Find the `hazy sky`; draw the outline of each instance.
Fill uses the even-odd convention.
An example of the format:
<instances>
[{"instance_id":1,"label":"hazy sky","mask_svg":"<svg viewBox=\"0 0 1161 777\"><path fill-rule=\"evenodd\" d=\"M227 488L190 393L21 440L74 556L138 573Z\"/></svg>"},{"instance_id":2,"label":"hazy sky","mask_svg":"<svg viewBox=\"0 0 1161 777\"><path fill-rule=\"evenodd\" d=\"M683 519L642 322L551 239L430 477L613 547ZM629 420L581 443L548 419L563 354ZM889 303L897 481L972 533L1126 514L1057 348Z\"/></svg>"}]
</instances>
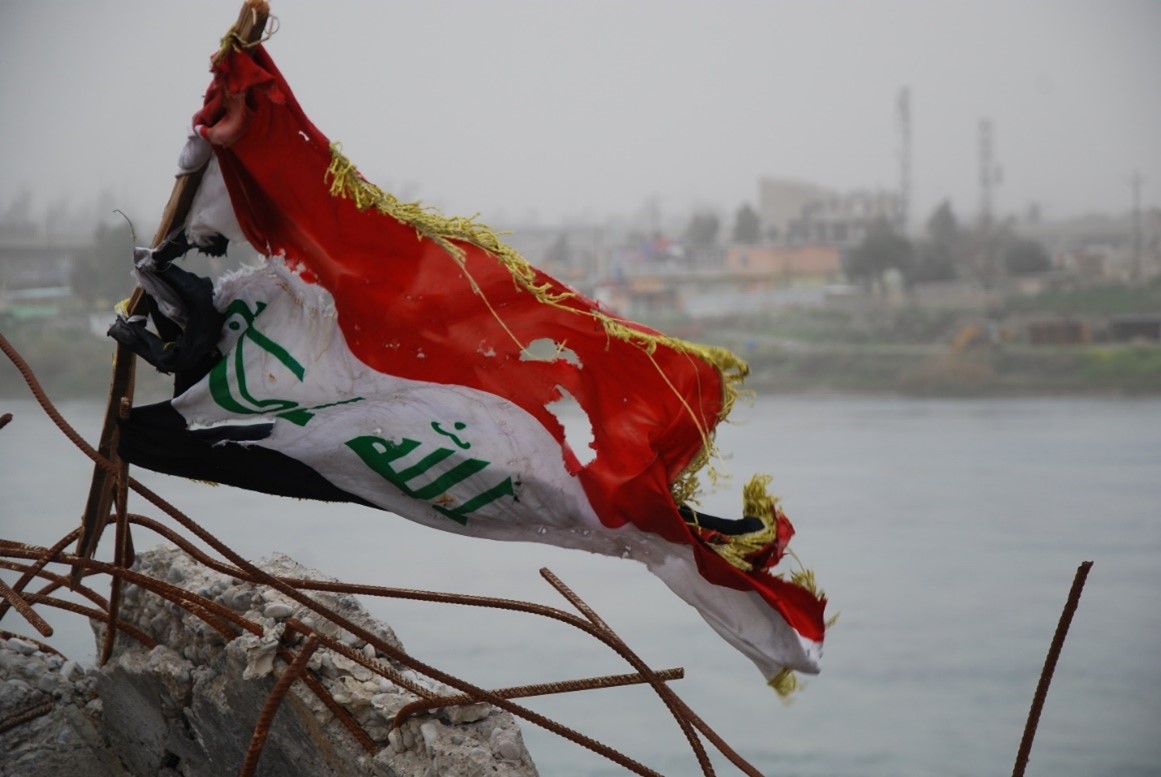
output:
<instances>
[{"instance_id":1,"label":"hazy sky","mask_svg":"<svg viewBox=\"0 0 1161 777\"><path fill-rule=\"evenodd\" d=\"M1129 175L1142 172L1146 205L1161 203L1161 6L1157 0L1021 0L905 0L788 2L665 0L347 2L343 0L273 0L281 28L268 46L312 120L377 184L457 214L481 212L485 219L505 223L631 215L653 197L670 220L703 205L731 214L742 202L756 200L759 176L800 178L839 189L897 187L899 178L896 96L903 85L912 89L914 213L923 219L940 198L950 197L962 218L974 217L979 205L977 134L981 117L993 119L1003 181L995 196L999 212L1021 211L1035 201L1049 218L1095 210L1123 212L1130 207ZM113 203L143 222L154 220L169 192L177 150L208 81L208 56L237 14L238 0L0 1L0 207L31 186L41 207L70 193L78 207L106 188Z\"/></svg>"}]
</instances>

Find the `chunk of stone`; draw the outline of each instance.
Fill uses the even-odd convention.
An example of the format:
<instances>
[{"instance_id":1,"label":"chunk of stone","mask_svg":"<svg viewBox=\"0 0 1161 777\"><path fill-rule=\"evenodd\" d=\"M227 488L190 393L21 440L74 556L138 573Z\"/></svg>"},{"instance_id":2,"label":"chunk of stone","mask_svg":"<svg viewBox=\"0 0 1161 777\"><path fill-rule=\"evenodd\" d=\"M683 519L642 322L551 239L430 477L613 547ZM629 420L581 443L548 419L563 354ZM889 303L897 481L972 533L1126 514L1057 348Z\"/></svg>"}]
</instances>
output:
<instances>
[{"instance_id":1,"label":"chunk of stone","mask_svg":"<svg viewBox=\"0 0 1161 777\"><path fill-rule=\"evenodd\" d=\"M107 665L90 673L74 662L41 653L34 643L14 637L0 642L0 713L15 706L49 704L44 716L0 734L0 777L45 777L66 774L72 777L215 777L240 771L256 722L287 662L278 652L301 650L302 639L286 632L285 619L298 609L280 600L277 591L210 571L174 547L163 546L138 556L134 571L198 592L263 629L262 633L223 634L193 613L136 586L127 586L120 616L160 644L151 650L122 634ZM390 729L395 712L417 696L358 663L320 646L308 664L318 682L379 747L370 757L335 713L301 682L293 683L273 720L257 774L290 777L397 777L428 774L438 777L531 777L537 774L512 717L486 704L465 705L414 716L399 729ZM391 628L370 618L352 595L311 594L396 650L403 650ZM438 693L449 692L443 685L387 659L371 644L348 640L353 649L408 677L415 687ZM258 562L268 574L290 578L323 578L283 555ZM340 634L334 623L316 614L306 619L327 634ZM98 647L105 627L94 624Z\"/></svg>"}]
</instances>

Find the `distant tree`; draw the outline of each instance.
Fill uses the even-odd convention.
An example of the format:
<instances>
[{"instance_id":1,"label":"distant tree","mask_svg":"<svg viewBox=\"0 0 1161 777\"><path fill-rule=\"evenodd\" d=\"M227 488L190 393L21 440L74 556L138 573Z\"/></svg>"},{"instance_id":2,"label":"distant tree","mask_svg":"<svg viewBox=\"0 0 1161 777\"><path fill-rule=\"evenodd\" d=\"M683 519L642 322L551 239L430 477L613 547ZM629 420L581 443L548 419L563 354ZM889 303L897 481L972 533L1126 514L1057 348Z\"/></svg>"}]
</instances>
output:
<instances>
[{"instance_id":1,"label":"distant tree","mask_svg":"<svg viewBox=\"0 0 1161 777\"><path fill-rule=\"evenodd\" d=\"M715 245L720 229L720 221L716 214L706 211L693 213L685 232L685 238L689 245L695 248L709 248Z\"/></svg>"},{"instance_id":2,"label":"distant tree","mask_svg":"<svg viewBox=\"0 0 1161 777\"><path fill-rule=\"evenodd\" d=\"M0 213L0 235L10 238L23 239L35 237L39 231L39 227L33 217L32 210L33 196L30 188L24 187Z\"/></svg>"},{"instance_id":3,"label":"distant tree","mask_svg":"<svg viewBox=\"0 0 1161 777\"><path fill-rule=\"evenodd\" d=\"M914 283L921 283L953 280L958 277L956 265L952 256L935 244L925 241L916 246L914 266L909 280Z\"/></svg>"},{"instance_id":4,"label":"distant tree","mask_svg":"<svg viewBox=\"0 0 1161 777\"><path fill-rule=\"evenodd\" d=\"M129 275L132 266L133 242L129 225L125 223L103 223L97 227L91 247L82 251L78 256L72 272L71 282L76 295L94 307L107 308L128 295L133 285Z\"/></svg>"},{"instance_id":5,"label":"distant tree","mask_svg":"<svg viewBox=\"0 0 1161 777\"><path fill-rule=\"evenodd\" d=\"M736 213L732 236L733 242L748 245L755 245L761 242L762 236L761 220L755 209L747 203L742 205Z\"/></svg>"},{"instance_id":6,"label":"distant tree","mask_svg":"<svg viewBox=\"0 0 1161 777\"><path fill-rule=\"evenodd\" d=\"M963 234L949 200L944 199L937 207L928 220L926 227L928 239L939 245L954 248L963 238Z\"/></svg>"},{"instance_id":7,"label":"distant tree","mask_svg":"<svg viewBox=\"0 0 1161 777\"><path fill-rule=\"evenodd\" d=\"M572 258L572 250L566 233L561 232L547 250L545 254L545 259L547 263L557 265L566 265L570 263Z\"/></svg>"},{"instance_id":8,"label":"distant tree","mask_svg":"<svg viewBox=\"0 0 1161 777\"><path fill-rule=\"evenodd\" d=\"M943 200L928 220L926 227L926 238L916 249L916 260L910 280L914 282L924 282L948 280L954 279L958 274L957 266L966 252L966 236L960 227L949 201Z\"/></svg>"},{"instance_id":9,"label":"distant tree","mask_svg":"<svg viewBox=\"0 0 1161 777\"><path fill-rule=\"evenodd\" d=\"M870 226L862 242L849 252L844 258L844 270L851 280L870 288L880 282L884 273L891 268L898 269L908 281L912 277L915 250L913 245L908 239L897 232L890 222L881 218Z\"/></svg>"},{"instance_id":10,"label":"distant tree","mask_svg":"<svg viewBox=\"0 0 1161 777\"><path fill-rule=\"evenodd\" d=\"M1050 255L1043 245L1034 240L1023 238L1017 238L1010 241L1004 250L1004 267L1010 275L1028 275L1048 271L1053 267Z\"/></svg>"}]
</instances>

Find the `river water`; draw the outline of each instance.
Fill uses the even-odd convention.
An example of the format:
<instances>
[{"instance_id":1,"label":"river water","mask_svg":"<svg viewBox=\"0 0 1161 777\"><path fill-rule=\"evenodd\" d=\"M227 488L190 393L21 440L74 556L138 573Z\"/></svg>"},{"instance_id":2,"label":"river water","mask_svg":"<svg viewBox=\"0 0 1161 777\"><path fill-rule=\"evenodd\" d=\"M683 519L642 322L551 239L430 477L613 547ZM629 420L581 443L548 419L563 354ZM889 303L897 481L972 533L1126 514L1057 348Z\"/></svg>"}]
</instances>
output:
<instances>
[{"instance_id":1,"label":"river water","mask_svg":"<svg viewBox=\"0 0 1161 777\"><path fill-rule=\"evenodd\" d=\"M768 775L917 777L1010 773L1041 666L1077 567L1083 559L1095 562L1051 687L1027 774L1059 776L1161 774L1161 401L1114 399L913 400L893 398L766 398L739 407L718 438L734 480L702 503L708 512L736 513L741 485L754 471L769 472L798 533L791 547L816 574L841 619L828 636L823 672L787 706L765 687L757 671L637 563L532 544L505 544L448 536L369 509L274 498L138 472L139 477L241 553L254 559L277 550L346 581L520 598L568 607L537 575L541 565L553 569L655 668L686 667L674 689L743 755ZM474 682L493 687L630 671L604 647L561 625L524 616L373 600L368 609L392 624L411 653ZM49 544L76 525L91 469L30 402L6 400L0 408L16 417L0 434L0 537ZM622 750L667 775L699 775L696 761L661 704L648 691L625 688L529 702L536 708ZM526 723L525 739L545 777L624 774L620 768ZM58 647L73 657L92 659L91 637L78 617L51 613ZM99 428L100 405L79 401L61 406L67 418L90 440ZM132 509L154 515L158 512L138 499ZM3 628L25 631L23 624L7 618ZM736 773L721 758L719 774ZM138 548L154 544L139 531Z\"/></svg>"}]
</instances>

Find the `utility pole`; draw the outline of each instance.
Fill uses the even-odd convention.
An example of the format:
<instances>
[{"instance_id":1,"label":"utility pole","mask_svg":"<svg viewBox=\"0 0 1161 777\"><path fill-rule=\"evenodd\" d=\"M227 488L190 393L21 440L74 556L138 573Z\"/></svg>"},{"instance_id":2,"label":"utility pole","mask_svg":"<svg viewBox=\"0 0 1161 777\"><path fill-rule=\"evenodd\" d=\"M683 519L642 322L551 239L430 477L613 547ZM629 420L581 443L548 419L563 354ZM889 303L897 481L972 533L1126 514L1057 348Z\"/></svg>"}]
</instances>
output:
<instances>
[{"instance_id":1,"label":"utility pole","mask_svg":"<svg viewBox=\"0 0 1161 777\"><path fill-rule=\"evenodd\" d=\"M995 163L995 143L993 122L989 119L985 118L980 120L979 129L979 163L980 201L980 220L985 230L990 232L994 216L994 189L1001 181L1001 168Z\"/></svg>"},{"instance_id":2,"label":"utility pole","mask_svg":"<svg viewBox=\"0 0 1161 777\"><path fill-rule=\"evenodd\" d=\"M1131 268L1131 280L1136 281L1140 279L1142 267L1142 244L1141 201L1141 190L1144 180L1139 171L1135 171L1128 181L1132 189L1133 253Z\"/></svg>"},{"instance_id":3,"label":"utility pole","mask_svg":"<svg viewBox=\"0 0 1161 777\"><path fill-rule=\"evenodd\" d=\"M1001 168L995 163L994 129L991 119L985 118L980 120L978 141L979 145L980 225L983 241L983 279L985 287L989 287L999 273L998 260L993 232L994 220L994 187L1001 182Z\"/></svg>"},{"instance_id":4,"label":"utility pole","mask_svg":"<svg viewBox=\"0 0 1161 777\"><path fill-rule=\"evenodd\" d=\"M649 239L653 240L661 235L661 215L658 195L654 194L647 199L646 206L647 218L649 222Z\"/></svg>"},{"instance_id":5,"label":"utility pole","mask_svg":"<svg viewBox=\"0 0 1161 777\"><path fill-rule=\"evenodd\" d=\"M909 225L909 213L911 194L911 110L910 91L909 87L903 87L898 94L897 105L898 128L900 135L900 149L899 153L900 175L898 228L901 235L906 236Z\"/></svg>"}]
</instances>

